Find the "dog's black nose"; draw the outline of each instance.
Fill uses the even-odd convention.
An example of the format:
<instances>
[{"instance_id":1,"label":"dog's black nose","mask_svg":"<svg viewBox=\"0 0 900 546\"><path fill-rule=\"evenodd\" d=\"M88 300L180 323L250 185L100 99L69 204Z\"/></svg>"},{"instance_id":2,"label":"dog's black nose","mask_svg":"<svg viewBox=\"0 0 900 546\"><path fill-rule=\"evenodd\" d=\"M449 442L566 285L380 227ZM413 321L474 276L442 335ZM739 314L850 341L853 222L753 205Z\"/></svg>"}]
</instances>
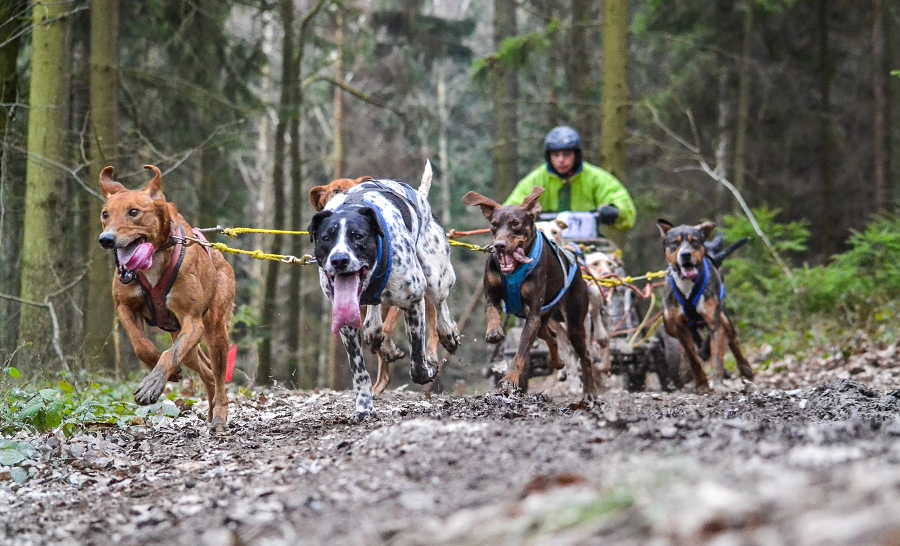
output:
<instances>
[{"instance_id":1,"label":"dog's black nose","mask_svg":"<svg viewBox=\"0 0 900 546\"><path fill-rule=\"evenodd\" d=\"M505 242L499 241L493 244L495 250L499 252L505 252L506 246L507 246Z\"/></svg>"},{"instance_id":2,"label":"dog's black nose","mask_svg":"<svg viewBox=\"0 0 900 546\"><path fill-rule=\"evenodd\" d=\"M679 257L681 261L681 262L686 263L691 261L692 256L691 252L687 251L686 251L679 253Z\"/></svg>"},{"instance_id":3,"label":"dog's black nose","mask_svg":"<svg viewBox=\"0 0 900 546\"><path fill-rule=\"evenodd\" d=\"M342 271L346 269L349 265L351 260L349 254L341 252L343 253L337 253L331 257L331 263L335 270L336 271Z\"/></svg>"},{"instance_id":4,"label":"dog's black nose","mask_svg":"<svg viewBox=\"0 0 900 546\"><path fill-rule=\"evenodd\" d=\"M115 234L105 232L100 235L99 239L99 243L103 249L111 249L115 247L116 239Z\"/></svg>"}]
</instances>

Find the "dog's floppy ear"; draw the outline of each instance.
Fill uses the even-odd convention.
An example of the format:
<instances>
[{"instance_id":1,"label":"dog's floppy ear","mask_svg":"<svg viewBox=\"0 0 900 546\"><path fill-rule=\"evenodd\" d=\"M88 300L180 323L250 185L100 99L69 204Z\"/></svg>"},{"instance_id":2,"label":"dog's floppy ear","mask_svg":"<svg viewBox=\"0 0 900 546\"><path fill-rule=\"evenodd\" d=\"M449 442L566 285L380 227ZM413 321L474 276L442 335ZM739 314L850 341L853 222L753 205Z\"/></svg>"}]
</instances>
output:
<instances>
[{"instance_id":1,"label":"dog's floppy ear","mask_svg":"<svg viewBox=\"0 0 900 546\"><path fill-rule=\"evenodd\" d=\"M661 236L664 238L668 232L670 230L674 227L671 223L664 219L658 219L657 224L657 228L658 226Z\"/></svg>"},{"instance_id":2,"label":"dog's floppy ear","mask_svg":"<svg viewBox=\"0 0 900 546\"><path fill-rule=\"evenodd\" d=\"M558 219L554 219L555 224L564 230L568 228L568 224L563 221Z\"/></svg>"},{"instance_id":3,"label":"dog's floppy ear","mask_svg":"<svg viewBox=\"0 0 900 546\"><path fill-rule=\"evenodd\" d=\"M144 168L153 172L154 172L154 177L148 185L144 189L150 196L154 200L165 200L162 190L162 178L161 171L156 166L150 165L145 165Z\"/></svg>"},{"instance_id":4,"label":"dog's floppy ear","mask_svg":"<svg viewBox=\"0 0 900 546\"><path fill-rule=\"evenodd\" d=\"M373 227L375 233L381 236L385 236L384 230L383 230L377 214L373 208L369 207L364 207L359 210L359 213L367 218L371 227Z\"/></svg>"},{"instance_id":5,"label":"dog's floppy ear","mask_svg":"<svg viewBox=\"0 0 900 546\"><path fill-rule=\"evenodd\" d=\"M315 186L310 190L309 195L309 200L313 207L317 212L321 212L323 210L324 206L320 204L323 194L327 192L328 190L327 186Z\"/></svg>"},{"instance_id":6,"label":"dog's floppy ear","mask_svg":"<svg viewBox=\"0 0 900 546\"><path fill-rule=\"evenodd\" d=\"M309 233L311 242L315 242L315 236L318 229L324 220L333 214L333 211L322 211L314 215L309 226L307 230Z\"/></svg>"},{"instance_id":7,"label":"dog's floppy ear","mask_svg":"<svg viewBox=\"0 0 900 546\"><path fill-rule=\"evenodd\" d=\"M463 197L462 201L465 205L472 206L478 205L486 219L490 219L494 211L502 206L500 204L489 198L475 192L470 191Z\"/></svg>"},{"instance_id":8,"label":"dog's floppy ear","mask_svg":"<svg viewBox=\"0 0 900 546\"><path fill-rule=\"evenodd\" d=\"M694 227L702 233L703 233L704 239L708 239L710 235L716 226L713 222L704 222Z\"/></svg>"},{"instance_id":9,"label":"dog's floppy ear","mask_svg":"<svg viewBox=\"0 0 900 546\"><path fill-rule=\"evenodd\" d=\"M543 187L535 186L527 197L522 202L521 206L526 212L528 214L534 218L537 218L542 209L538 199L545 191Z\"/></svg>"},{"instance_id":10,"label":"dog's floppy ear","mask_svg":"<svg viewBox=\"0 0 900 546\"><path fill-rule=\"evenodd\" d=\"M112 176L114 172L114 167L110 166L106 166L101 172L99 176L99 181L104 198L108 200L113 194L128 190L121 184L113 180Z\"/></svg>"}]
</instances>

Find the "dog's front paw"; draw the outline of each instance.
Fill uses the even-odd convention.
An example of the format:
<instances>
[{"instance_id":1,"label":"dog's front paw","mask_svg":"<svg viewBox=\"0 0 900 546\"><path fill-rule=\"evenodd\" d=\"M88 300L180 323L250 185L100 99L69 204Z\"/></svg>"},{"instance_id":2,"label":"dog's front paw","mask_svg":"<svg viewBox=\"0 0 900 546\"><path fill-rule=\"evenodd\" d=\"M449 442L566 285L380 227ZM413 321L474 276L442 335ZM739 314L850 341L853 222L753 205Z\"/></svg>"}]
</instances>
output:
<instances>
[{"instance_id":1,"label":"dog's front paw","mask_svg":"<svg viewBox=\"0 0 900 546\"><path fill-rule=\"evenodd\" d=\"M400 350L388 337L381 345L377 352L381 359L386 363L390 363L402 359L406 356L404 351Z\"/></svg>"},{"instance_id":2,"label":"dog's front paw","mask_svg":"<svg viewBox=\"0 0 900 546\"><path fill-rule=\"evenodd\" d=\"M454 330L454 331L449 333L440 335L439 338L441 344L450 354L454 354L458 348L460 344L461 338L459 332Z\"/></svg>"},{"instance_id":3,"label":"dog's front paw","mask_svg":"<svg viewBox=\"0 0 900 546\"><path fill-rule=\"evenodd\" d=\"M363 335L365 344L370 347L371 351L374 353L378 352L382 347L385 340L385 337L381 329L365 329Z\"/></svg>"},{"instance_id":4,"label":"dog's front paw","mask_svg":"<svg viewBox=\"0 0 900 546\"><path fill-rule=\"evenodd\" d=\"M214 417L210 422L209 427L210 433L215 434L225 434L228 432L227 425L225 421L219 417Z\"/></svg>"},{"instance_id":5,"label":"dog's front paw","mask_svg":"<svg viewBox=\"0 0 900 546\"><path fill-rule=\"evenodd\" d=\"M494 344L500 343L506 337L502 329L498 327L499 328L494 328L487 331L485 339L487 343Z\"/></svg>"},{"instance_id":6,"label":"dog's front paw","mask_svg":"<svg viewBox=\"0 0 900 546\"><path fill-rule=\"evenodd\" d=\"M426 384L432 382L437 374L438 365L436 361L426 358L422 364L418 366L413 364L410 369L410 375L413 382L417 384Z\"/></svg>"},{"instance_id":7,"label":"dog's front paw","mask_svg":"<svg viewBox=\"0 0 900 546\"><path fill-rule=\"evenodd\" d=\"M377 413L372 409L360 410L358 409L351 418L351 422L354 424L358 424L362 423L366 421L377 419Z\"/></svg>"},{"instance_id":8,"label":"dog's front paw","mask_svg":"<svg viewBox=\"0 0 900 546\"><path fill-rule=\"evenodd\" d=\"M154 370L143 380L133 392L135 401L138 405L148 405L156 403L165 389L166 379L165 373L159 370Z\"/></svg>"}]
</instances>

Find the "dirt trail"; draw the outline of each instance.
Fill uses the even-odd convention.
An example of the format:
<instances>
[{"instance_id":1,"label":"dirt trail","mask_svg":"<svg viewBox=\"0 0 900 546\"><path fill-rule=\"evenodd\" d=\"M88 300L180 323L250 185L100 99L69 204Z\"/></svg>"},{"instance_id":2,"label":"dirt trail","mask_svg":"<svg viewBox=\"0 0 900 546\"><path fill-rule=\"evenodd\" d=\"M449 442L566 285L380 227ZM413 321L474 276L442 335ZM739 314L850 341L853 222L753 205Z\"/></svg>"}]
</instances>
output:
<instances>
[{"instance_id":1,"label":"dirt trail","mask_svg":"<svg viewBox=\"0 0 900 546\"><path fill-rule=\"evenodd\" d=\"M241 544L691 544L900 544L900 390L880 391L844 378L792 391L765 388L703 396L688 394L605 392L592 410L569 411L570 398L537 393L519 397L496 395L424 397L421 393L391 391L375 401L379 420L351 425L351 393L278 392L233 402L229 435L210 436L203 421L205 402L175 419L158 416L152 426L100 430L65 440L52 436L27 438L42 455L37 477L18 486L7 480L0 485L0 543L13 545L62 544L171 544L191 546Z\"/></svg>"}]
</instances>

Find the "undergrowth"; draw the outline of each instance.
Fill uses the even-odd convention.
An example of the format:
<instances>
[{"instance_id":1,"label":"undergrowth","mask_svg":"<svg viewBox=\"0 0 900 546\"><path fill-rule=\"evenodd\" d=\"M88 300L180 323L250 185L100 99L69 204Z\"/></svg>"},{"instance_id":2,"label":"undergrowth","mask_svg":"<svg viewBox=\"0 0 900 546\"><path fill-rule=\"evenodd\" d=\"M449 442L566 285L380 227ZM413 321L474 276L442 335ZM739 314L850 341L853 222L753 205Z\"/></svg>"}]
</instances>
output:
<instances>
[{"instance_id":1,"label":"undergrowth","mask_svg":"<svg viewBox=\"0 0 900 546\"><path fill-rule=\"evenodd\" d=\"M805 351L816 346L851 343L858 332L865 332L871 340L884 343L897 342L897 332L891 320L900 309L900 272L895 264L900 263L900 220L877 218L863 232L853 232L847 242L847 251L833 256L827 264L812 266L798 262L798 258L807 249L809 231L805 222L777 223L778 210L761 209L754 212L761 227L785 261L794 263L788 275L774 260L771 254L745 217L728 217L725 221L725 238L728 243L747 236L752 241L726 260L723 269L726 281L728 306L737 322L741 335L756 345L769 344L773 349L772 358Z\"/></svg>"}]
</instances>

